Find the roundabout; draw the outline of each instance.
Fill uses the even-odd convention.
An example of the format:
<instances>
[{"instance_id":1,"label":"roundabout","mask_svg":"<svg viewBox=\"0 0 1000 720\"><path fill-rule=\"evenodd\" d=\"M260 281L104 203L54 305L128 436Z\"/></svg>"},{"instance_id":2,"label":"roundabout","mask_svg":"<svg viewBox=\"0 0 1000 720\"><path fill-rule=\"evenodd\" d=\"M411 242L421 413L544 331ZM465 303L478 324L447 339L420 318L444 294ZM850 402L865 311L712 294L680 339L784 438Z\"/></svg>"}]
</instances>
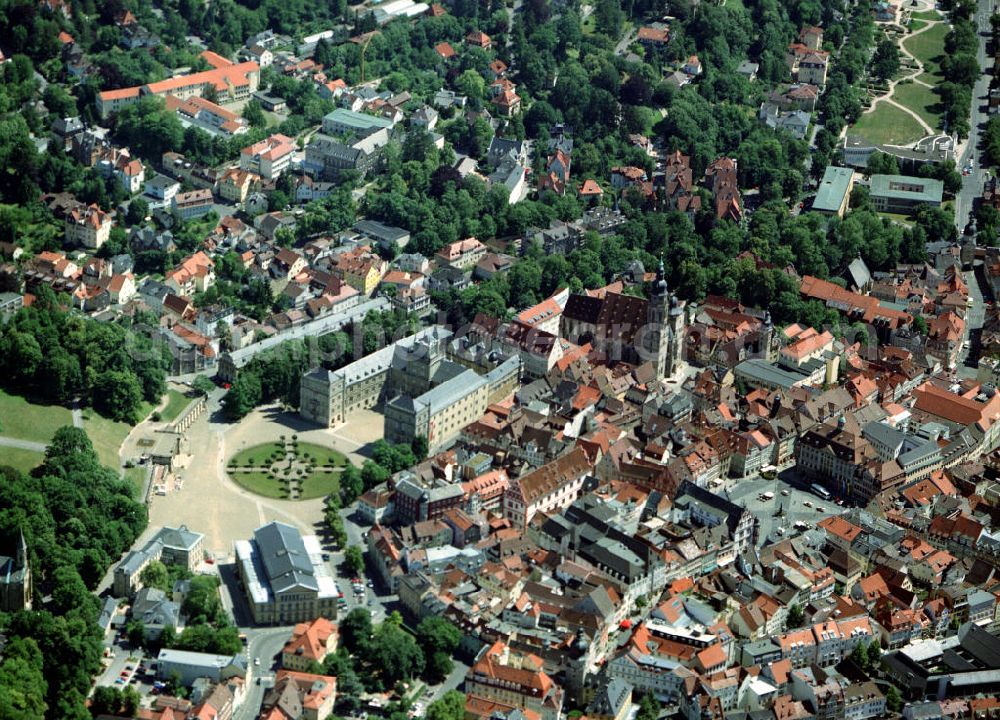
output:
<instances>
[{"instance_id":1,"label":"roundabout","mask_svg":"<svg viewBox=\"0 0 1000 720\"><path fill-rule=\"evenodd\" d=\"M295 500L308 500L326 496L339 490L339 475L349 463L345 455L330 448L299 440L297 435L280 435L277 441L255 445L244 449L229 459L226 468L227 474L236 484L253 493L269 498Z\"/></svg>"}]
</instances>

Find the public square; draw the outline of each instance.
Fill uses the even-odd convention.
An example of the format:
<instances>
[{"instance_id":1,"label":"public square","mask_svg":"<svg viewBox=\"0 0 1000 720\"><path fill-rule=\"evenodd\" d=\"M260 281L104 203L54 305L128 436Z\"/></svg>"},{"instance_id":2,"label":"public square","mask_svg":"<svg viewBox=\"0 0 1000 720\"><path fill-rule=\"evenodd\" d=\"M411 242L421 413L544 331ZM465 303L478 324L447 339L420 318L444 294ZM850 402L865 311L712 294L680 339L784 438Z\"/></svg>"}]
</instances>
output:
<instances>
[{"instance_id":1,"label":"public square","mask_svg":"<svg viewBox=\"0 0 1000 720\"><path fill-rule=\"evenodd\" d=\"M768 537L772 542L779 541L793 529L796 522L802 522L813 529L819 521L831 515L839 514L843 510L831 500L823 500L814 493L804 489L810 485L797 479L794 468L789 468L773 479L758 477L741 480L728 480L724 496L739 505L746 507L760 522L759 544L763 544ZM766 500L762 499L763 493L773 493L773 498Z\"/></svg>"},{"instance_id":2,"label":"public square","mask_svg":"<svg viewBox=\"0 0 1000 720\"><path fill-rule=\"evenodd\" d=\"M230 557L234 540L249 538L255 528L274 520L286 521L307 534L318 533L323 516L323 498L297 501L265 498L241 488L228 477L225 466L230 458L244 448L266 442L274 442L282 435L297 434L300 440L339 450L352 462L360 466L371 444L382 436L382 416L372 411L355 412L348 423L335 429L324 429L304 422L295 414L275 405L261 407L236 424L222 421L219 408L220 393L210 398L208 411L193 424L187 433L189 458L185 458L178 473L184 488L166 495L153 495L150 504L150 524L154 526L175 526L184 524L205 534L206 551L219 560Z\"/></svg>"}]
</instances>

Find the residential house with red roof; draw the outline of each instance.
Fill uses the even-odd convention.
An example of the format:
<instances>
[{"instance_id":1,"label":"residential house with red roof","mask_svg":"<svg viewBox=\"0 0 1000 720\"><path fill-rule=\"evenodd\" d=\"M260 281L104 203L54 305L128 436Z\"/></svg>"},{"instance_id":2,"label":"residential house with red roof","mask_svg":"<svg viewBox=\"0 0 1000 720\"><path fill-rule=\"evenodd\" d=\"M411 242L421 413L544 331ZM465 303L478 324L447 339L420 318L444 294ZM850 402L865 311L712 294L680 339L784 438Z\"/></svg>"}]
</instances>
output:
<instances>
[{"instance_id":1,"label":"residential house with red roof","mask_svg":"<svg viewBox=\"0 0 1000 720\"><path fill-rule=\"evenodd\" d=\"M457 241L444 245L435 255L435 259L438 265L463 270L473 267L486 255L486 246L473 237Z\"/></svg>"},{"instance_id":2,"label":"residential house with red roof","mask_svg":"<svg viewBox=\"0 0 1000 720\"><path fill-rule=\"evenodd\" d=\"M498 641L485 651L467 673L465 680L465 691L468 701L474 698L484 701L536 713L541 720L561 720L565 692L543 669L542 659L534 655L515 651L502 641Z\"/></svg>"},{"instance_id":3,"label":"residential house with red roof","mask_svg":"<svg viewBox=\"0 0 1000 720\"><path fill-rule=\"evenodd\" d=\"M488 85L488 91L491 97L491 102L501 115L505 117L512 117L520 112L521 108L521 99L516 90L516 85L506 77L502 77Z\"/></svg>"},{"instance_id":4,"label":"residential house with red roof","mask_svg":"<svg viewBox=\"0 0 1000 720\"><path fill-rule=\"evenodd\" d=\"M326 720L332 713L336 697L336 677L326 676L286 670L279 670L275 677L273 686L267 691L262 702L259 720Z\"/></svg>"},{"instance_id":5,"label":"residential house with red roof","mask_svg":"<svg viewBox=\"0 0 1000 720\"><path fill-rule=\"evenodd\" d=\"M216 182L215 191L220 197L231 202L240 203L245 202L250 193L259 189L261 180L259 175L237 167L226 169Z\"/></svg>"},{"instance_id":6,"label":"residential house with red roof","mask_svg":"<svg viewBox=\"0 0 1000 720\"><path fill-rule=\"evenodd\" d=\"M215 283L214 261L201 250L185 258L176 266L165 274L163 283L178 295L191 296L198 292L204 292Z\"/></svg>"},{"instance_id":7,"label":"residential house with red roof","mask_svg":"<svg viewBox=\"0 0 1000 720\"><path fill-rule=\"evenodd\" d=\"M337 625L322 616L312 621L297 624L293 629L291 637L285 644L281 653L282 667L289 670L297 670L303 672L314 662L322 664L327 655L336 651L338 643L339 634Z\"/></svg>"},{"instance_id":8,"label":"residential house with red roof","mask_svg":"<svg viewBox=\"0 0 1000 720\"><path fill-rule=\"evenodd\" d=\"M67 246L81 246L88 249L97 250L108 240L113 223L113 213L103 211L97 204L86 206L80 205L69 210L65 216L64 229L64 235Z\"/></svg>"},{"instance_id":9,"label":"residential house with red roof","mask_svg":"<svg viewBox=\"0 0 1000 720\"><path fill-rule=\"evenodd\" d=\"M647 179L646 170L633 166L619 166L611 168L611 183L613 188L618 189L622 189L631 186L639 185Z\"/></svg>"},{"instance_id":10,"label":"residential house with red roof","mask_svg":"<svg viewBox=\"0 0 1000 720\"><path fill-rule=\"evenodd\" d=\"M366 296L372 295L388 269L388 265L386 261L372 251L371 246L363 245L336 256L336 264L334 271L346 284Z\"/></svg>"},{"instance_id":11,"label":"residential house with red roof","mask_svg":"<svg viewBox=\"0 0 1000 720\"><path fill-rule=\"evenodd\" d=\"M801 29L799 33L799 42L808 48L815 51L821 50L824 37L824 32L823 28L815 26L806 26Z\"/></svg>"},{"instance_id":12,"label":"residential house with red roof","mask_svg":"<svg viewBox=\"0 0 1000 720\"><path fill-rule=\"evenodd\" d=\"M668 43L670 35L668 28L644 26L639 28L637 35L637 41L646 48L656 49L664 46Z\"/></svg>"},{"instance_id":13,"label":"residential house with red roof","mask_svg":"<svg viewBox=\"0 0 1000 720\"><path fill-rule=\"evenodd\" d=\"M480 31L470 31L465 37L465 41L468 45L486 50L490 49L492 46L492 40L488 35Z\"/></svg>"},{"instance_id":14,"label":"residential house with red roof","mask_svg":"<svg viewBox=\"0 0 1000 720\"><path fill-rule=\"evenodd\" d=\"M292 157L297 147L293 139L281 134L274 134L267 138L242 149L240 156L240 167L244 170L251 171L268 180L275 179L289 169Z\"/></svg>"},{"instance_id":15,"label":"residential house with red roof","mask_svg":"<svg viewBox=\"0 0 1000 720\"><path fill-rule=\"evenodd\" d=\"M555 153L548 158L544 172L539 179L539 193L550 191L563 196L570 178L570 169L571 157L560 149L557 149Z\"/></svg>"},{"instance_id":16,"label":"residential house with red roof","mask_svg":"<svg viewBox=\"0 0 1000 720\"><path fill-rule=\"evenodd\" d=\"M451 45L447 41L443 41L434 46L434 50L441 59L445 60L449 60L455 57L457 53Z\"/></svg>"},{"instance_id":17,"label":"residential house with red roof","mask_svg":"<svg viewBox=\"0 0 1000 720\"><path fill-rule=\"evenodd\" d=\"M578 196L588 203L595 203L600 201L603 196L603 190L595 180L588 178L583 182L578 191Z\"/></svg>"},{"instance_id":18,"label":"residential house with red roof","mask_svg":"<svg viewBox=\"0 0 1000 720\"><path fill-rule=\"evenodd\" d=\"M506 63L499 59L495 59L489 63L487 70L487 80L490 82L494 82L507 76L508 68Z\"/></svg>"},{"instance_id":19,"label":"residential house with red roof","mask_svg":"<svg viewBox=\"0 0 1000 720\"><path fill-rule=\"evenodd\" d=\"M794 80L800 83L805 83L821 87L825 86L829 62L829 52L812 48L802 43L793 43L788 46L786 53L786 62Z\"/></svg>"}]
</instances>

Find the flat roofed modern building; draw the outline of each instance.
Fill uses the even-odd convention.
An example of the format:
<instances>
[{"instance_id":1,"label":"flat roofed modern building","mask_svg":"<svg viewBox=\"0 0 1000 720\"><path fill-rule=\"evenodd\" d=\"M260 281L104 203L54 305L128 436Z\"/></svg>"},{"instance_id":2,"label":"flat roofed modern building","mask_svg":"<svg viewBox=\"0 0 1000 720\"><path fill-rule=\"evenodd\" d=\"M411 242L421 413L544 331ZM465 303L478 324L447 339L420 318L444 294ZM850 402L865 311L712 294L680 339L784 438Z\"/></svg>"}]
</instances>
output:
<instances>
[{"instance_id":1,"label":"flat roofed modern building","mask_svg":"<svg viewBox=\"0 0 1000 720\"><path fill-rule=\"evenodd\" d=\"M384 128L391 128L394 124L392 120L360 112L353 111L342 108L338 108L322 118L322 131L331 134L352 134L365 136Z\"/></svg>"},{"instance_id":2,"label":"flat roofed modern building","mask_svg":"<svg viewBox=\"0 0 1000 720\"><path fill-rule=\"evenodd\" d=\"M323 561L321 544L315 535L303 536L292 526L275 521L256 529L252 539L237 541L235 547L237 570L246 593L254 621L258 624L286 624L310 621L320 616L336 617L338 589L328 567Z\"/></svg>"},{"instance_id":3,"label":"flat roofed modern building","mask_svg":"<svg viewBox=\"0 0 1000 720\"><path fill-rule=\"evenodd\" d=\"M853 187L854 173L853 169L834 166L827 166L812 206L813 211L835 215L842 218L846 211Z\"/></svg>"},{"instance_id":4,"label":"flat roofed modern building","mask_svg":"<svg viewBox=\"0 0 1000 720\"><path fill-rule=\"evenodd\" d=\"M764 388L769 390L780 389L786 390L791 388L810 384L811 374L807 372L783 368L758 358L752 358L738 364L734 369L736 380L741 381L754 388Z\"/></svg>"},{"instance_id":5,"label":"flat roofed modern building","mask_svg":"<svg viewBox=\"0 0 1000 720\"><path fill-rule=\"evenodd\" d=\"M216 682L235 677L245 678L247 673L246 656L239 654L230 656L170 649L161 649L157 657L157 675L162 680L168 680L179 675L181 685L190 686L197 678L208 678Z\"/></svg>"},{"instance_id":6,"label":"flat roofed modern building","mask_svg":"<svg viewBox=\"0 0 1000 720\"><path fill-rule=\"evenodd\" d=\"M871 176L870 196L875 209L881 212L908 214L921 204L925 204L935 207L941 206L943 192L943 181L935 179L896 175L876 175Z\"/></svg>"},{"instance_id":7,"label":"flat roofed modern building","mask_svg":"<svg viewBox=\"0 0 1000 720\"><path fill-rule=\"evenodd\" d=\"M880 152L896 158L900 168L909 172L915 171L920 165L943 162L954 158L954 139L947 135L942 135L924 137L912 147L906 148L897 146L876 144L859 135L846 135L841 145L841 152L844 164L858 168L865 168L872 154Z\"/></svg>"},{"instance_id":8,"label":"flat roofed modern building","mask_svg":"<svg viewBox=\"0 0 1000 720\"><path fill-rule=\"evenodd\" d=\"M373 239L384 247L390 247L394 245L399 248L404 248L410 240L410 231L371 220L362 220L355 223L353 227L355 231Z\"/></svg>"}]
</instances>

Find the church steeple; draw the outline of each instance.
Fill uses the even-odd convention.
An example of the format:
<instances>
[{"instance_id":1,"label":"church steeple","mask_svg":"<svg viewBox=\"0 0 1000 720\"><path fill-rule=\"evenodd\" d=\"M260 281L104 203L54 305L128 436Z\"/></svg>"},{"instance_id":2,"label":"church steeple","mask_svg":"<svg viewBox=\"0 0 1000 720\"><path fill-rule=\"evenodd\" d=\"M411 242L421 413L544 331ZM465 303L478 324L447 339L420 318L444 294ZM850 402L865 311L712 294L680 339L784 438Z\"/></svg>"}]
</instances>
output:
<instances>
[{"instance_id":1,"label":"church steeple","mask_svg":"<svg viewBox=\"0 0 1000 720\"><path fill-rule=\"evenodd\" d=\"M662 254L661 254L658 267L655 284L654 283L653 294L655 296L669 296L668 285L666 279L664 262Z\"/></svg>"},{"instance_id":2,"label":"church steeple","mask_svg":"<svg viewBox=\"0 0 1000 720\"><path fill-rule=\"evenodd\" d=\"M661 378L669 375L668 363L669 347L669 337L668 318L670 307L670 297L662 254L661 255L655 281L651 290L646 317L647 327L644 334L646 339L646 349L650 357L654 361L657 377Z\"/></svg>"}]
</instances>

